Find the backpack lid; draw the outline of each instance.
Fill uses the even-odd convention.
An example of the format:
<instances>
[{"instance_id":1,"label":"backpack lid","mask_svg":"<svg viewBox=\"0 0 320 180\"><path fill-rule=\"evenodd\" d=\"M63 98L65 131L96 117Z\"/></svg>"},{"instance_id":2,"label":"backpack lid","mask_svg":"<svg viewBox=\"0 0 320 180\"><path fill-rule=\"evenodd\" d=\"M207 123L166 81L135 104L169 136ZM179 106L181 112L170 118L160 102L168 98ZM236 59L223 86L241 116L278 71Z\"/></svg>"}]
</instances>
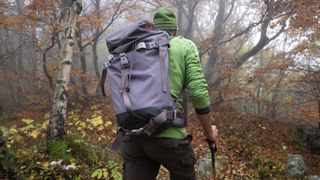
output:
<instances>
[{"instance_id":1,"label":"backpack lid","mask_svg":"<svg viewBox=\"0 0 320 180\"><path fill-rule=\"evenodd\" d=\"M131 50L132 45L149 36L162 33L163 31L158 29L155 25L147 20L139 20L125 27L118 31L116 31L108 36L106 39L107 46L109 50L110 53L117 53L117 54L129 51Z\"/></svg>"}]
</instances>

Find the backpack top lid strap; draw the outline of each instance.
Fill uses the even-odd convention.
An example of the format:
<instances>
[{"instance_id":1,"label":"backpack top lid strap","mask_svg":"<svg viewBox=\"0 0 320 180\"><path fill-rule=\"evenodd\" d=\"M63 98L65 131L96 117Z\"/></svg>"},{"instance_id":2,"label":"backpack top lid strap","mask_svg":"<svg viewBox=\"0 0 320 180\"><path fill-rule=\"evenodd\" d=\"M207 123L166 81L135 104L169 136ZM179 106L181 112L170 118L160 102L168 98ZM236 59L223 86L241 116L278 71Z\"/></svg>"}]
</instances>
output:
<instances>
[{"instance_id":1,"label":"backpack top lid strap","mask_svg":"<svg viewBox=\"0 0 320 180\"><path fill-rule=\"evenodd\" d=\"M157 42L141 42L137 43L137 44L135 48L138 52L140 50L142 49L146 49L148 50L152 49L160 47L159 46Z\"/></svg>"},{"instance_id":2,"label":"backpack top lid strap","mask_svg":"<svg viewBox=\"0 0 320 180\"><path fill-rule=\"evenodd\" d=\"M135 22L124 28L118 31L116 31L108 36L106 40L108 48L110 53L114 53L119 54L125 52L126 52L135 44L145 38L156 34L160 34L164 31L159 30L154 24L146 20L141 20Z\"/></svg>"}]
</instances>

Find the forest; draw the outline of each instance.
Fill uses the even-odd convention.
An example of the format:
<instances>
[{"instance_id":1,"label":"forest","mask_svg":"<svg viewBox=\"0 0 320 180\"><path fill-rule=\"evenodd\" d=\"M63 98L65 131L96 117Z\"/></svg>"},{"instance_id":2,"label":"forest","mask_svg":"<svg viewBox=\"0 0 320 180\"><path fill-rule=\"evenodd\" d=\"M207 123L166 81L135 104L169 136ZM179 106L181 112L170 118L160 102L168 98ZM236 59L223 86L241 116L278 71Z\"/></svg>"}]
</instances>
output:
<instances>
[{"instance_id":1,"label":"forest","mask_svg":"<svg viewBox=\"0 0 320 180\"><path fill-rule=\"evenodd\" d=\"M175 13L178 24L178 35L194 41L198 49L201 63L208 86L211 102L212 120L219 130L218 150L215 156L215 169L212 168L210 151L202 133L202 129L189 99L187 132L193 136L192 144L197 158L196 170L198 179L320 179L320 0L315 0L0 0L0 179L122 179L122 160L120 154L113 154L110 148L116 133L117 124L111 98L110 89L106 83L107 97L103 97L100 87L100 82L103 66L109 54L106 44L106 37L131 23L144 19L151 21L156 10L160 7L170 7ZM162 180L169 179L169 172L161 166L157 179Z\"/></svg>"}]
</instances>

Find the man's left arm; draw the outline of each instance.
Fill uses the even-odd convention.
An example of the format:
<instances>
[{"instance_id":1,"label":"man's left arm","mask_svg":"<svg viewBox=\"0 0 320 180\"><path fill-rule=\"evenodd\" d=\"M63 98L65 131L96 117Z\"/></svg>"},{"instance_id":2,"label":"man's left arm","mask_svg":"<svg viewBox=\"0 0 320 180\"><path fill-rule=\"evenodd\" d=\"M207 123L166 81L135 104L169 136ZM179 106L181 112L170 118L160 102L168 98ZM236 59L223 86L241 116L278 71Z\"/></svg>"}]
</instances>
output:
<instances>
[{"instance_id":1,"label":"man's left arm","mask_svg":"<svg viewBox=\"0 0 320 180\"><path fill-rule=\"evenodd\" d=\"M218 136L218 131L216 126L212 125L211 118L210 98L208 91L208 86L201 65L199 55L197 48L194 43L190 43L190 48L187 49L186 60L185 59L186 74L186 87L190 98L192 102L196 112L199 120L203 129L203 133L205 137L212 141L217 142Z\"/></svg>"}]
</instances>

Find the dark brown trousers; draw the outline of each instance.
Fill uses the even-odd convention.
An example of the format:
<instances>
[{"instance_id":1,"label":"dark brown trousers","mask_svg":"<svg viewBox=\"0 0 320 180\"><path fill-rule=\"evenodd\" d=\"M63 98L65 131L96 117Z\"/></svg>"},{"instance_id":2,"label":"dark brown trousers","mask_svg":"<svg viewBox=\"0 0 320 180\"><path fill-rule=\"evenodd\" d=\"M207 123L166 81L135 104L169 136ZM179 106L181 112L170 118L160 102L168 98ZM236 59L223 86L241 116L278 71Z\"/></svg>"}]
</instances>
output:
<instances>
[{"instance_id":1,"label":"dark brown trousers","mask_svg":"<svg viewBox=\"0 0 320 180\"><path fill-rule=\"evenodd\" d=\"M185 139L163 138L157 138L145 136L136 136L126 135L121 146L121 153L124 160L124 173L123 171L124 180L155 180L159 171L160 165L164 166L170 172L170 176L171 180L192 180L196 179L194 167L196 160L192 146L191 142L192 140L192 136L188 135Z\"/></svg>"}]
</instances>

